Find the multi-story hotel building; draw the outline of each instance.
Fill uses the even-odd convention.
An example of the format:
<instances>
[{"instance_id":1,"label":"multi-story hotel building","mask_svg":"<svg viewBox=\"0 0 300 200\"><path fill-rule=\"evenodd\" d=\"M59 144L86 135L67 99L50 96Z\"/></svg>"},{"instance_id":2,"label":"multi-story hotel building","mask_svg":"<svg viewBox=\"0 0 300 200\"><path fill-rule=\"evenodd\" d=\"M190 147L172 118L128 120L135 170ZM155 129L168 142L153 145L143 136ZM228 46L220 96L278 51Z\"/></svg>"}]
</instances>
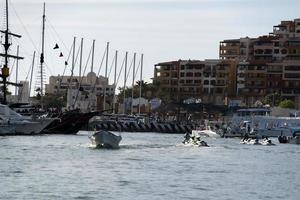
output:
<instances>
[{"instance_id":1,"label":"multi-story hotel building","mask_svg":"<svg viewBox=\"0 0 300 200\"><path fill-rule=\"evenodd\" d=\"M244 38L236 39L224 40L220 42L219 49L219 58L223 60L233 59L242 61L252 59L253 53L253 42L257 40L254 38L250 38L246 37Z\"/></svg>"},{"instance_id":2,"label":"multi-story hotel building","mask_svg":"<svg viewBox=\"0 0 300 200\"><path fill-rule=\"evenodd\" d=\"M180 60L176 61L166 62L156 64L155 67L153 82L159 85L162 91L169 96L170 99L177 102L185 99L192 98L200 99L204 102L207 102L219 104L224 104L224 100L226 96L234 94L235 88L235 81L232 81L231 76L235 76L236 66L233 61L209 60Z\"/></svg>"},{"instance_id":3,"label":"multi-story hotel building","mask_svg":"<svg viewBox=\"0 0 300 200\"><path fill-rule=\"evenodd\" d=\"M219 47L219 60L180 60L155 64L155 71L153 81L160 84L162 90L174 100L180 100L188 98L200 98L205 102L209 102L221 104L226 96L230 99L238 99L248 106L252 106L258 100L262 100L266 94L278 93L284 98L293 100L300 106L300 71L300 19L296 19L292 21L282 21L280 24L273 27L273 31L267 35L254 38L244 37L244 38L225 40L221 41Z\"/></svg>"},{"instance_id":4,"label":"multi-story hotel building","mask_svg":"<svg viewBox=\"0 0 300 200\"><path fill-rule=\"evenodd\" d=\"M268 35L250 39L251 38L244 38L220 41L220 52L219 50L220 59L225 60L231 60L233 59L237 61L237 78L236 76L237 86L236 95L239 99L241 97L246 104L251 106L255 101L260 100L266 95L272 93L279 93L284 98L295 100L300 96L300 90L296 89L300 81L300 19L296 19L292 21L282 21L280 24L273 27L273 32ZM244 47L243 51L241 47Z\"/></svg>"}]
</instances>

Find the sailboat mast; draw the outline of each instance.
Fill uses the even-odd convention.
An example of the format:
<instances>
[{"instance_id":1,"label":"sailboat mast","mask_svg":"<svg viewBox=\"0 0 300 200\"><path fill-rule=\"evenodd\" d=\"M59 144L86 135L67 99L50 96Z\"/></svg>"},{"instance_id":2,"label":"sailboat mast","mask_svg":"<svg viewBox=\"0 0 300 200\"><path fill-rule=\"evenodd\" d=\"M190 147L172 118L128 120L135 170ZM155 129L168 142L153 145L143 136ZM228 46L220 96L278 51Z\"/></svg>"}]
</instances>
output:
<instances>
[{"instance_id":1,"label":"sailboat mast","mask_svg":"<svg viewBox=\"0 0 300 200\"><path fill-rule=\"evenodd\" d=\"M80 59L79 74L79 80L81 77L82 65L82 61L83 47L83 38L81 38L81 42L80 53Z\"/></svg>"},{"instance_id":2,"label":"sailboat mast","mask_svg":"<svg viewBox=\"0 0 300 200\"><path fill-rule=\"evenodd\" d=\"M126 94L125 89L126 91L126 86L127 72L127 62L128 52L126 52L125 57L125 65L124 80L123 95L123 103L124 107L123 110L123 114L127 113L126 112L126 108L125 104Z\"/></svg>"},{"instance_id":3,"label":"sailboat mast","mask_svg":"<svg viewBox=\"0 0 300 200\"><path fill-rule=\"evenodd\" d=\"M9 30L8 28L9 24L8 26L9 21L8 8L8 0L6 0L6 24L5 39L5 45L4 43L5 51L5 55L9 54L8 53L8 52L10 45L8 40L9 40L8 36ZM6 56L5 59L5 65L4 67L8 68L8 56Z\"/></svg>"},{"instance_id":4,"label":"sailboat mast","mask_svg":"<svg viewBox=\"0 0 300 200\"><path fill-rule=\"evenodd\" d=\"M108 60L109 46L109 42L107 42L106 51L106 63L105 74L105 78L107 78L107 85L109 84L107 75L108 65ZM103 110L107 109L106 108L106 85L104 85L103 100Z\"/></svg>"},{"instance_id":5,"label":"sailboat mast","mask_svg":"<svg viewBox=\"0 0 300 200\"><path fill-rule=\"evenodd\" d=\"M132 82L132 87L131 102L131 114L133 114L133 105L134 91L134 87L135 75L135 71L136 57L136 53L134 53L133 64L133 75L132 79L133 77Z\"/></svg>"},{"instance_id":6,"label":"sailboat mast","mask_svg":"<svg viewBox=\"0 0 300 200\"><path fill-rule=\"evenodd\" d=\"M43 8L42 25L42 46L40 58L40 77L41 75L40 79L41 83L40 81L40 88L41 102L41 106L43 109L43 92L44 94L43 85L43 80L44 82L43 78L44 74L43 75L44 61L44 51L45 39L44 41L45 35L45 1L43 4Z\"/></svg>"},{"instance_id":7,"label":"sailboat mast","mask_svg":"<svg viewBox=\"0 0 300 200\"><path fill-rule=\"evenodd\" d=\"M9 76L8 59L8 52L10 45L8 39L9 41L8 34L9 36L8 21L9 23L8 17L9 19L8 12L8 0L6 0L6 22L5 39L4 47L5 51L5 63L2 69L3 88L3 104L7 104L7 100L6 96L7 90L7 86L6 81L7 83L7 77Z\"/></svg>"},{"instance_id":8,"label":"sailboat mast","mask_svg":"<svg viewBox=\"0 0 300 200\"><path fill-rule=\"evenodd\" d=\"M139 115L141 111L141 103L142 89L142 80L143 66L143 56L144 56L142 53L141 58L141 62L140 77L140 81L139 96Z\"/></svg>"},{"instance_id":9,"label":"sailboat mast","mask_svg":"<svg viewBox=\"0 0 300 200\"><path fill-rule=\"evenodd\" d=\"M74 71L75 65L75 50L76 46L75 48L76 42L76 37L74 37L73 40L73 46L72 61L71 75L71 80L73 78ZM72 84L72 81L70 80L70 84L72 88L71 82Z\"/></svg>"},{"instance_id":10,"label":"sailboat mast","mask_svg":"<svg viewBox=\"0 0 300 200\"><path fill-rule=\"evenodd\" d=\"M17 58L16 65L16 78L15 82L17 85L18 81L18 69L19 71L18 67L19 69L18 60ZM15 91L15 96L19 95L18 94L18 87L16 84ZM19 44L17 47L17 56L19 56Z\"/></svg>"},{"instance_id":11,"label":"sailboat mast","mask_svg":"<svg viewBox=\"0 0 300 200\"><path fill-rule=\"evenodd\" d=\"M8 62L9 62L8 58L10 57L16 59L23 59L23 57L22 57L11 55L8 54L9 48L11 44L9 42L9 35L12 36L19 38L22 36L12 33L9 32L9 24L8 5L8 0L6 0L6 13L5 11L6 17L6 30L3 31L2 29L0 32L5 34L5 41L3 45L4 47L4 54L0 52L0 56L5 58L5 62L2 68L1 69L1 76L3 83L2 91L3 93L3 99L2 103L5 104L7 104L7 79L9 76L9 71Z\"/></svg>"},{"instance_id":12,"label":"sailboat mast","mask_svg":"<svg viewBox=\"0 0 300 200\"><path fill-rule=\"evenodd\" d=\"M93 40L92 49L92 53L91 66L91 72L93 72L94 58L95 44L95 40Z\"/></svg>"},{"instance_id":13,"label":"sailboat mast","mask_svg":"<svg viewBox=\"0 0 300 200\"><path fill-rule=\"evenodd\" d=\"M32 63L31 70L30 80L29 91L29 98L30 96L31 88L32 86L33 72L34 67L35 55L36 52L34 50Z\"/></svg>"},{"instance_id":14,"label":"sailboat mast","mask_svg":"<svg viewBox=\"0 0 300 200\"><path fill-rule=\"evenodd\" d=\"M118 50L116 50L115 55L115 64L114 79L114 86L113 101L113 114L117 113L116 112L115 107L116 101L115 103L116 97L115 93L116 87L116 82L117 68L117 64Z\"/></svg>"}]
</instances>

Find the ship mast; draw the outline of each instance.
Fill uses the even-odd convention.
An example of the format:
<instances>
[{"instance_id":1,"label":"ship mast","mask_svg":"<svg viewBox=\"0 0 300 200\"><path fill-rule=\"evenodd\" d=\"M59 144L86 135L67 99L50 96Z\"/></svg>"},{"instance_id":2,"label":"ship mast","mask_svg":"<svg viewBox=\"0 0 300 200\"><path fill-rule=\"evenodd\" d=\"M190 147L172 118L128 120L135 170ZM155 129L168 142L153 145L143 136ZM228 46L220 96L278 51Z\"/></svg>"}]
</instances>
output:
<instances>
[{"instance_id":1,"label":"ship mast","mask_svg":"<svg viewBox=\"0 0 300 200\"><path fill-rule=\"evenodd\" d=\"M11 44L9 42L9 35L12 36L19 38L22 36L12 33L9 32L9 25L8 4L8 0L6 0L6 13L5 11L6 17L6 29L5 31L1 30L0 32L5 34L5 43L3 44L4 48L4 54L0 53L0 57L1 56L5 58L5 62L2 68L1 69L1 74L3 86L2 89L3 95L3 99L2 103L5 104L7 104L7 83L8 85L7 79L9 75L9 71L8 62L9 62L8 58L21 59L23 59L23 57L22 57L11 55L8 54L9 49Z\"/></svg>"},{"instance_id":2,"label":"ship mast","mask_svg":"<svg viewBox=\"0 0 300 200\"><path fill-rule=\"evenodd\" d=\"M41 107L43 108L43 79L44 73L43 75L44 61L44 45L45 41L44 43L45 33L45 3L43 4L43 8L42 25L42 47L40 57L40 77L41 75L40 79L41 83L40 81L40 87L41 103Z\"/></svg>"}]
</instances>

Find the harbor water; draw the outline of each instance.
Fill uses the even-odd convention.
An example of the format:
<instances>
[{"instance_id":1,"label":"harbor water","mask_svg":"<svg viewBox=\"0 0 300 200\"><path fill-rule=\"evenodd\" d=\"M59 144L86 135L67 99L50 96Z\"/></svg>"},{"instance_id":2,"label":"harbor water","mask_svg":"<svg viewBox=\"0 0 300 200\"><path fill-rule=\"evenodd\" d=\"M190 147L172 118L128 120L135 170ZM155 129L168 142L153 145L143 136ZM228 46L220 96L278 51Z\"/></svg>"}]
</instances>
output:
<instances>
[{"instance_id":1,"label":"harbor water","mask_svg":"<svg viewBox=\"0 0 300 200\"><path fill-rule=\"evenodd\" d=\"M204 138L211 147L188 147L181 144L184 135L178 134L136 133L121 133L123 139L118 150L112 150L94 149L89 146L90 142L86 134L80 135L53 135L0 137L0 199L117 199L128 200L137 199L141 200L158 199L238 199L290 199L298 200L300 195L300 145L280 144L274 138L275 146L259 146L239 144L239 139L221 139Z\"/></svg>"}]
</instances>

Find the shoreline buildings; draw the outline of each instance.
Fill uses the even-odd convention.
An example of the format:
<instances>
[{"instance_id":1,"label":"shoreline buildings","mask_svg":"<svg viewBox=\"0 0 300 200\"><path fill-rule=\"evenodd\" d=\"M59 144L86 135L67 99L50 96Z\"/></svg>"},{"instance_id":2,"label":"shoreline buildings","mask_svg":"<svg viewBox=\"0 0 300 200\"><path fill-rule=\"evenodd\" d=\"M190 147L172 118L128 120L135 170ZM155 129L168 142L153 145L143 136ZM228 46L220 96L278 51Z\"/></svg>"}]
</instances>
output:
<instances>
[{"instance_id":1,"label":"shoreline buildings","mask_svg":"<svg viewBox=\"0 0 300 200\"><path fill-rule=\"evenodd\" d=\"M240 105L253 106L257 101L261 101L267 94L278 93L284 98L294 100L296 107L300 107L300 19L296 19L292 21L282 21L279 25L275 25L272 32L267 35L254 38L245 37L245 38L225 40L221 41L219 47L219 60L182 60L159 63L155 65L153 82L159 84L162 89L170 94L171 99L175 101L180 101L189 98L199 98L205 103L213 103L219 105L228 105L234 101L238 101Z\"/></svg>"},{"instance_id":2,"label":"shoreline buildings","mask_svg":"<svg viewBox=\"0 0 300 200\"><path fill-rule=\"evenodd\" d=\"M50 76L48 85L46 83L46 94L55 95L67 95L67 109L75 109L77 108L83 111L103 110L103 104L104 90L106 97L106 109L109 109L112 101L112 97L114 92L114 85L109 85L108 78L101 76L97 77L97 76L94 72L90 72L85 76L80 77L78 76Z\"/></svg>"}]
</instances>

